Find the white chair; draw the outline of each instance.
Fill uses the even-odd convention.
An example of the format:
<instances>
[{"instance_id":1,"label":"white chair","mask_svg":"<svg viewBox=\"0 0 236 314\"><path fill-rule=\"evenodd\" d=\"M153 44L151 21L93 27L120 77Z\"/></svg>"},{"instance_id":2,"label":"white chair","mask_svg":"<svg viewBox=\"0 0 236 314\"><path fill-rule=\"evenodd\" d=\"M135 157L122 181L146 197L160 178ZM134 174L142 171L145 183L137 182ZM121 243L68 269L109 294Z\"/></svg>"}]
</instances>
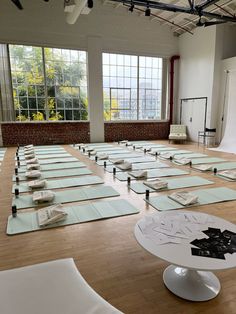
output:
<instances>
[{"instance_id":1,"label":"white chair","mask_svg":"<svg viewBox=\"0 0 236 314\"><path fill-rule=\"evenodd\" d=\"M68 258L24 267L0 272L0 310L1 314L88 314L122 314L120 312L101 297L91 288L83 278L77 269L72 258Z\"/></svg>"},{"instance_id":2,"label":"white chair","mask_svg":"<svg viewBox=\"0 0 236 314\"><path fill-rule=\"evenodd\" d=\"M186 125L170 125L169 144L171 140L177 140L186 141L187 139L186 129Z\"/></svg>"}]
</instances>

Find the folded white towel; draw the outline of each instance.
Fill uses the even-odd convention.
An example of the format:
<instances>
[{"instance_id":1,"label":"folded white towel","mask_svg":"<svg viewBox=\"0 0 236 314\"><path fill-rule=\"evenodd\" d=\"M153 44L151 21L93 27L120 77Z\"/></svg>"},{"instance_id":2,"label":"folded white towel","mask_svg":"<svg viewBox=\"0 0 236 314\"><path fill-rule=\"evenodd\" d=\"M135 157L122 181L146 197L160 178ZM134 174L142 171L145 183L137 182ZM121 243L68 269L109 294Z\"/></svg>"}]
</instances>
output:
<instances>
[{"instance_id":1,"label":"folded white towel","mask_svg":"<svg viewBox=\"0 0 236 314\"><path fill-rule=\"evenodd\" d=\"M233 180L236 180L236 170L231 170L231 171L229 170L225 170L227 171L222 171L218 173L220 175Z\"/></svg>"},{"instance_id":2,"label":"folded white towel","mask_svg":"<svg viewBox=\"0 0 236 314\"><path fill-rule=\"evenodd\" d=\"M29 164L34 164L38 163L38 159L36 158L31 158L33 159L26 160L26 164L28 165Z\"/></svg>"},{"instance_id":3,"label":"folded white towel","mask_svg":"<svg viewBox=\"0 0 236 314\"><path fill-rule=\"evenodd\" d=\"M95 149L90 147L89 147L87 148L86 149L87 152L91 152Z\"/></svg>"},{"instance_id":4,"label":"folded white towel","mask_svg":"<svg viewBox=\"0 0 236 314\"><path fill-rule=\"evenodd\" d=\"M25 177L28 178L37 178L41 177L41 172L38 170L31 170L33 171L28 171L25 173Z\"/></svg>"},{"instance_id":5,"label":"folded white towel","mask_svg":"<svg viewBox=\"0 0 236 314\"><path fill-rule=\"evenodd\" d=\"M109 156L107 155L109 154L104 153L99 155L98 156L98 160L107 160Z\"/></svg>"},{"instance_id":6,"label":"folded white towel","mask_svg":"<svg viewBox=\"0 0 236 314\"><path fill-rule=\"evenodd\" d=\"M152 148L150 147L142 147L143 152L145 150L148 152L150 152Z\"/></svg>"},{"instance_id":7,"label":"folded white towel","mask_svg":"<svg viewBox=\"0 0 236 314\"><path fill-rule=\"evenodd\" d=\"M32 144L24 146L24 149L30 149L34 147L34 146L35 145Z\"/></svg>"},{"instance_id":8,"label":"folded white towel","mask_svg":"<svg viewBox=\"0 0 236 314\"><path fill-rule=\"evenodd\" d=\"M160 153L159 158L164 159L170 159L170 157L174 157L175 153L171 152L162 152L164 153Z\"/></svg>"},{"instance_id":9,"label":"folded white towel","mask_svg":"<svg viewBox=\"0 0 236 314\"><path fill-rule=\"evenodd\" d=\"M171 195L168 195L169 198L175 201L184 206L193 204L197 203L199 197L191 193L186 191L183 191L181 192L172 193Z\"/></svg>"},{"instance_id":10,"label":"folded white towel","mask_svg":"<svg viewBox=\"0 0 236 314\"><path fill-rule=\"evenodd\" d=\"M33 193L33 201L37 203L46 202L52 201L54 199L55 195L55 193L50 190L46 191L37 191Z\"/></svg>"},{"instance_id":11,"label":"folded white towel","mask_svg":"<svg viewBox=\"0 0 236 314\"><path fill-rule=\"evenodd\" d=\"M39 170L40 169L40 165L37 163L33 164L30 164L26 166L27 170Z\"/></svg>"},{"instance_id":12,"label":"folded white towel","mask_svg":"<svg viewBox=\"0 0 236 314\"><path fill-rule=\"evenodd\" d=\"M159 190L163 189L168 188L168 182L162 180L156 179L157 180L147 181L142 182L147 186L155 190Z\"/></svg>"},{"instance_id":13,"label":"folded white towel","mask_svg":"<svg viewBox=\"0 0 236 314\"><path fill-rule=\"evenodd\" d=\"M40 228L41 227L55 223L61 221L65 219L67 215L66 211L64 210L62 205L61 204L58 204L42 208L37 211L37 215Z\"/></svg>"},{"instance_id":14,"label":"folded white towel","mask_svg":"<svg viewBox=\"0 0 236 314\"><path fill-rule=\"evenodd\" d=\"M203 165L198 165L194 166L194 170L195 169L202 171L210 171L214 168L213 167L212 165L202 164Z\"/></svg>"},{"instance_id":15,"label":"folded white towel","mask_svg":"<svg viewBox=\"0 0 236 314\"><path fill-rule=\"evenodd\" d=\"M125 163L119 164L118 163L117 167L122 170L131 170L132 168L132 164L128 162L123 162Z\"/></svg>"},{"instance_id":16,"label":"folded white towel","mask_svg":"<svg viewBox=\"0 0 236 314\"><path fill-rule=\"evenodd\" d=\"M140 171L129 172L130 175L136 178L147 178L148 172L145 170L138 170Z\"/></svg>"},{"instance_id":17,"label":"folded white towel","mask_svg":"<svg viewBox=\"0 0 236 314\"><path fill-rule=\"evenodd\" d=\"M128 140L124 140L120 141L121 144L125 144L128 143Z\"/></svg>"},{"instance_id":18,"label":"folded white towel","mask_svg":"<svg viewBox=\"0 0 236 314\"><path fill-rule=\"evenodd\" d=\"M92 150L91 152L90 150L90 155L93 156L94 156L98 153L97 152L96 150Z\"/></svg>"},{"instance_id":19,"label":"folded white towel","mask_svg":"<svg viewBox=\"0 0 236 314\"><path fill-rule=\"evenodd\" d=\"M191 160L192 159L186 158L182 158L174 161L176 162L176 163L181 165L185 165L190 164Z\"/></svg>"},{"instance_id":20,"label":"folded white towel","mask_svg":"<svg viewBox=\"0 0 236 314\"><path fill-rule=\"evenodd\" d=\"M31 180L28 184L28 186L32 189L45 187L47 181L45 180L33 180L32 182Z\"/></svg>"},{"instance_id":21,"label":"folded white towel","mask_svg":"<svg viewBox=\"0 0 236 314\"><path fill-rule=\"evenodd\" d=\"M35 154L33 153L29 154L31 155L25 155L25 159L27 160L30 159L35 158Z\"/></svg>"},{"instance_id":22,"label":"folded white towel","mask_svg":"<svg viewBox=\"0 0 236 314\"><path fill-rule=\"evenodd\" d=\"M108 159L114 164L123 164L124 163L124 159L110 158Z\"/></svg>"},{"instance_id":23,"label":"folded white towel","mask_svg":"<svg viewBox=\"0 0 236 314\"><path fill-rule=\"evenodd\" d=\"M25 150L24 153L25 156L30 155L35 153L34 150L35 149L28 149L30 150Z\"/></svg>"}]
</instances>

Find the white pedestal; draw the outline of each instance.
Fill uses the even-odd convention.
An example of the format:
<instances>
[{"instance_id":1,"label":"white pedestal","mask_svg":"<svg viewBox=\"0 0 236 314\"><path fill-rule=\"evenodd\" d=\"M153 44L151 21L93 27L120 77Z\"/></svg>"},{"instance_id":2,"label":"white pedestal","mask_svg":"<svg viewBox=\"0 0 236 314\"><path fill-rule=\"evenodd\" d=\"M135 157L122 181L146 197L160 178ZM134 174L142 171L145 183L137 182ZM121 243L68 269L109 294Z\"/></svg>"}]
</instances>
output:
<instances>
[{"instance_id":1,"label":"white pedestal","mask_svg":"<svg viewBox=\"0 0 236 314\"><path fill-rule=\"evenodd\" d=\"M169 265L165 270L163 274L163 279L166 286L171 292L184 299L192 301L206 301L212 299L216 297L220 291L220 283L218 279L212 272L191 270L186 268L178 267L179 266Z\"/></svg>"}]
</instances>

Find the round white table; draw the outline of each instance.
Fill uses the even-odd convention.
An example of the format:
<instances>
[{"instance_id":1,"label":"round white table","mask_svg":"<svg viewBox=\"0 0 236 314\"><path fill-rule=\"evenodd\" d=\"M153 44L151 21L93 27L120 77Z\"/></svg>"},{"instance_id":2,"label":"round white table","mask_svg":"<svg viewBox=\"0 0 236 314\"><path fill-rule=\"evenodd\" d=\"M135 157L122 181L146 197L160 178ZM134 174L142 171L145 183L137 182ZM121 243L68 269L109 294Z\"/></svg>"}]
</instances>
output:
<instances>
[{"instance_id":1,"label":"round white table","mask_svg":"<svg viewBox=\"0 0 236 314\"><path fill-rule=\"evenodd\" d=\"M164 283L171 292L182 298L193 301L207 301L217 296L220 290L220 283L217 277L211 271L228 269L236 267L236 253L228 253L224 254L225 259L221 259L209 257L192 255L191 248L200 249L189 243L196 239L208 239L208 235L204 234L202 231L212 228L217 228L222 232L226 230L236 233L236 225L218 217L206 214L189 211L177 211L158 212L144 217L138 221L135 227L135 236L139 244L150 253L172 264L166 268L163 274Z\"/></svg>"}]
</instances>

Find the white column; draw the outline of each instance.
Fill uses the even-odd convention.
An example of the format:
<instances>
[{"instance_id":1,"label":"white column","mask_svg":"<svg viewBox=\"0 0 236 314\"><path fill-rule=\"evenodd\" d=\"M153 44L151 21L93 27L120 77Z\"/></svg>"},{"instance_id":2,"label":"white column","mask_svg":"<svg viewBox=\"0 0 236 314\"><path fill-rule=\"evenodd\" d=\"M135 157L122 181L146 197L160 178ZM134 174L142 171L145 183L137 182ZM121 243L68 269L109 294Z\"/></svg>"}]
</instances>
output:
<instances>
[{"instance_id":1,"label":"white column","mask_svg":"<svg viewBox=\"0 0 236 314\"><path fill-rule=\"evenodd\" d=\"M88 79L89 111L90 125L90 142L104 142L104 126L103 103L103 90L102 67L102 39L99 37L88 37L88 44Z\"/></svg>"}]
</instances>

